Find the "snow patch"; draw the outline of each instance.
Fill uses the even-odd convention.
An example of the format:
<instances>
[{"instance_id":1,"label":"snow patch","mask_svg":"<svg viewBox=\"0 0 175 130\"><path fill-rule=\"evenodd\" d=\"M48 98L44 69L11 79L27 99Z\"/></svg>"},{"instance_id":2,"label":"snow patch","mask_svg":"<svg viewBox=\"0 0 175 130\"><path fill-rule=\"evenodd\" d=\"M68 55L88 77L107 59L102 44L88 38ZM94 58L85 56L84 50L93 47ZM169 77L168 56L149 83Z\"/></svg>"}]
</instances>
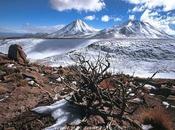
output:
<instances>
[{"instance_id":1,"label":"snow patch","mask_svg":"<svg viewBox=\"0 0 175 130\"><path fill-rule=\"evenodd\" d=\"M43 106L35 108L32 110L40 114L51 114L52 116L56 121L57 122L53 125L47 128L44 129L46 130L54 130L62 128L68 123L72 123L76 124L80 123L81 119L83 115L82 114L82 110L79 108L71 104L67 101L65 99L61 99L63 100L58 101L53 104L49 106Z\"/></svg>"},{"instance_id":2,"label":"snow patch","mask_svg":"<svg viewBox=\"0 0 175 130\"><path fill-rule=\"evenodd\" d=\"M142 126L141 124L142 130L149 130L153 128L151 124L146 125L142 124Z\"/></svg>"}]
</instances>

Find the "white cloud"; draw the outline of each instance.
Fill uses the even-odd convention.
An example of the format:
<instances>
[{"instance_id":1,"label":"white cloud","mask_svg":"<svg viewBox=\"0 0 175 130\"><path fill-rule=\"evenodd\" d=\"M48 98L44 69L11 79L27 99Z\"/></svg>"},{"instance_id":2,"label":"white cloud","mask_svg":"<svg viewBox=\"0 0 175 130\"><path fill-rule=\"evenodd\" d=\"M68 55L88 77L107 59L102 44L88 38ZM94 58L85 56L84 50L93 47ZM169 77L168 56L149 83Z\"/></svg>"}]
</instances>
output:
<instances>
[{"instance_id":1,"label":"white cloud","mask_svg":"<svg viewBox=\"0 0 175 130\"><path fill-rule=\"evenodd\" d=\"M168 33L171 34L175 35L175 30L171 29L169 25L173 24L173 21L175 21L175 15L172 15L174 10L175 10L175 0L123 0L134 5L133 9L129 9L128 12L132 14L136 12L143 12L143 14L141 16L140 20L148 22L154 26L155 26L160 29L163 30Z\"/></svg>"},{"instance_id":2,"label":"white cloud","mask_svg":"<svg viewBox=\"0 0 175 130\"><path fill-rule=\"evenodd\" d=\"M141 12L145 10L145 6L136 6L129 12Z\"/></svg>"},{"instance_id":3,"label":"white cloud","mask_svg":"<svg viewBox=\"0 0 175 130\"><path fill-rule=\"evenodd\" d=\"M148 0L123 0L132 4L141 4L146 2Z\"/></svg>"},{"instance_id":4,"label":"white cloud","mask_svg":"<svg viewBox=\"0 0 175 130\"><path fill-rule=\"evenodd\" d=\"M111 20L115 21L116 22L123 20L119 17L116 17L107 15L103 15L101 18L102 23L103 22L107 22Z\"/></svg>"},{"instance_id":5,"label":"white cloud","mask_svg":"<svg viewBox=\"0 0 175 130\"><path fill-rule=\"evenodd\" d=\"M170 11L175 9L175 0L123 0L132 4L134 4L141 7L145 7L149 9L153 9L157 7L163 7L163 10L166 11Z\"/></svg>"},{"instance_id":6,"label":"white cloud","mask_svg":"<svg viewBox=\"0 0 175 130\"><path fill-rule=\"evenodd\" d=\"M101 17L101 21L106 22L108 22L110 19L111 18L107 15L105 15Z\"/></svg>"},{"instance_id":7,"label":"white cloud","mask_svg":"<svg viewBox=\"0 0 175 130\"><path fill-rule=\"evenodd\" d=\"M135 20L135 15L129 15L129 20Z\"/></svg>"},{"instance_id":8,"label":"white cloud","mask_svg":"<svg viewBox=\"0 0 175 130\"><path fill-rule=\"evenodd\" d=\"M172 22L171 24L175 24L175 20L173 21Z\"/></svg>"},{"instance_id":9,"label":"white cloud","mask_svg":"<svg viewBox=\"0 0 175 130\"><path fill-rule=\"evenodd\" d=\"M157 28L159 28L159 29L164 31L169 34L174 35L175 35L175 30L174 30L170 28L169 24L173 24L174 20L175 22L175 17L171 16L162 16L158 14L160 13L156 12L151 11L153 10L148 9L146 10L145 10L140 19L141 21L148 22Z\"/></svg>"},{"instance_id":10,"label":"white cloud","mask_svg":"<svg viewBox=\"0 0 175 130\"><path fill-rule=\"evenodd\" d=\"M87 16L83 19L87 20L90 20L91 21L95 19L95 15L89 15L91 16Z\"/></svg>"},{"instance_id":11,"label":"white cloud","mask_svg":"<svg viewBox=\"0 0 175 130\"><path fill-rule=\"evenodd\" d=\"M105 4L103 0L50 0L51 4L53 8L59 11L71 10L84 11L98 11L102 10L105 6Z\"/></svg>"}]
</instances>

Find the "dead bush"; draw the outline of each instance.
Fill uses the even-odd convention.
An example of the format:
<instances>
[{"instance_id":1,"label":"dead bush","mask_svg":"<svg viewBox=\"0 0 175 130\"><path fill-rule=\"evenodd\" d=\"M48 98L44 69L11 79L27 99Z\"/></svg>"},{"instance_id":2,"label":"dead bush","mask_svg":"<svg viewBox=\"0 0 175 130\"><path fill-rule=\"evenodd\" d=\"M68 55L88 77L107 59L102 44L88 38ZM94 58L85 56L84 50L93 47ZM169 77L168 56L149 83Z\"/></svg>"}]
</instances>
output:
<instances>
[{"instance_id":1,"label":"dead bush","mask_svg":"<svg viewBox=\"0 0 175 130\"><path fill-rule=\"evenodd\" d=\"M140 129L140 126L131 119L130 119L128 115L133 114L137 109L140 104L144 103L144 96L142 92L142 91L144 84L138 84L131 78L130 80L126 79L122 80L118 80L117 76L111 74L106 71L110 68L110 63L107 56L105 57L100 57L99 55L95 61L91 61L84 56L80 55L76 55L75 59L72 59L76 62L76 66L71 66L70 69L74 71L75 75L72 80L73 82L73 80L77 82L77 84L72 84L71 81L66 79L62 80L62 81L68 88L73 90L74 93L71 95L71 99L69 100L68 101L80 107L84 110L86 117L88 117L91 115L98 115L102 117L104 119L105 125L110 125L113 120L117 120L121 124L119 125L124 125L123 122L128 122L133 126L138 127L136 128ZM143 102L141 103L137 103L136 104L135 99L139 99ZM106 87L109 86L111 87Z\"/></svg>"}]
</instances>

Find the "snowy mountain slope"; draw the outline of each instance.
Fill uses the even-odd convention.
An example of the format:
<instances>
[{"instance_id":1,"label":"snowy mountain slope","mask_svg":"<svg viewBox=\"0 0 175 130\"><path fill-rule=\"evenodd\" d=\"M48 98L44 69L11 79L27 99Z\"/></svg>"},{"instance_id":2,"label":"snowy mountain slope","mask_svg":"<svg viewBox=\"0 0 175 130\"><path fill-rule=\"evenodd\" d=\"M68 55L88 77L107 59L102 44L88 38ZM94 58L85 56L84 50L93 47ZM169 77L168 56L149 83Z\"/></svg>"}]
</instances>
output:
<instances>
[{"instance_id":1,"label":"snowy mountain slope","mask_svg":"<svg viewBox=\"0 0 175 130\"><path fill-rule=\"evenodd\" d=\"M39 61L41 64L45 64L53 66L59 66L70 65L74 63L70 59L70 57L72 57L76 54L80 54L85 55L87 60L94 60L95 57L98 57L100 51L100 55L103 56L107 54L109 54L109 58L111 63L111 66L110 71L115 72L129 74L133 75L131 74L135 73L135 76L147 77L152 75L155 72L160 70L161 71L157 76L157 77L161 78L173 78L175 75L175 44L174 40L142 39L138 40L134 39L122 39L118 40L115 39L111 40L103 40L92 44L80 49L78 49L62 55L58 55L51 57L46 58Z\"/></svg>"},{"instance_id":2,"label":"snowy mountain slope","mask_svg":"<svg viewBox=\"0 0 175 130\"><path fill-rule=\"evenodd\" d=\"M53 37L60 38L64 37L69 38L86 37L88 37L94 35L95 32L96 34L97 30L91 27L81 20L77 19L79 20L74 21L61 29L47 36L49 37Z\"/></svg>"},{"instance_id":3,"label":"snowy mountain slope","mask_svg":"<svg viewBox=\"0 0 175 130\"><path fill-rule=\"evenodd\" d=\"M112 38L110 37L119 38L124 38L128 37L133 38L167 38L165 39L170 38L174 38L163 31L156 28L147 22L144 22L136 20L129 20L129 21L119 26L114 26L114 27L110 29L106 29L99 32L95 37L100 38L100 37L105 38Z\"/></svg>"},{"instance_id":4,"label":"snowy mountain slope","mask_svg":"<svg viewBox=\"0 0 175 130\"><path fill-rule=\"evenodd\" d=\"M26 53L30 52L36 45L43 42L45 40L43 39L37 39L31 38L28 38L24 39L12 39L0 40L0 52L7 54L8 52L9 46L13 44L18 44L23 47L23 48L25 52Z\"/></svg>"}]
</instances>

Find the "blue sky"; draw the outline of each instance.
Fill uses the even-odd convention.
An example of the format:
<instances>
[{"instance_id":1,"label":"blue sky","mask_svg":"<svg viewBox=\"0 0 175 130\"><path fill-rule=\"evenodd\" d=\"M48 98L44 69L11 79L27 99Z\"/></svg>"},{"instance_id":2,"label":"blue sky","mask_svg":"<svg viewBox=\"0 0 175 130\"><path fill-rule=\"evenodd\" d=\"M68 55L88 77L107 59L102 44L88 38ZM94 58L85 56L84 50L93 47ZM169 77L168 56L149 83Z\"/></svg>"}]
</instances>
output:
<instances>
[{"instance_id":1,"label":"blue sky","mask_svg":"<svg viewBox=\"0 0 175 130\"><path fill-rule=\"evenodd\" d=\"M34 32L37 30L41 30L51 31L56 25L61 27L67 24L76 19L81 19L90 25L96 28L101 29L111 27L118 24L122 23L130 19L136 19L145 21L149 22L153 24L159 28L166 30L171 33L175 33L171 30L175 28L175 0L116 0L0 0L0 32L4 31L9 32L9 31L24 32Z\"/></svg>"}]
</instances>

